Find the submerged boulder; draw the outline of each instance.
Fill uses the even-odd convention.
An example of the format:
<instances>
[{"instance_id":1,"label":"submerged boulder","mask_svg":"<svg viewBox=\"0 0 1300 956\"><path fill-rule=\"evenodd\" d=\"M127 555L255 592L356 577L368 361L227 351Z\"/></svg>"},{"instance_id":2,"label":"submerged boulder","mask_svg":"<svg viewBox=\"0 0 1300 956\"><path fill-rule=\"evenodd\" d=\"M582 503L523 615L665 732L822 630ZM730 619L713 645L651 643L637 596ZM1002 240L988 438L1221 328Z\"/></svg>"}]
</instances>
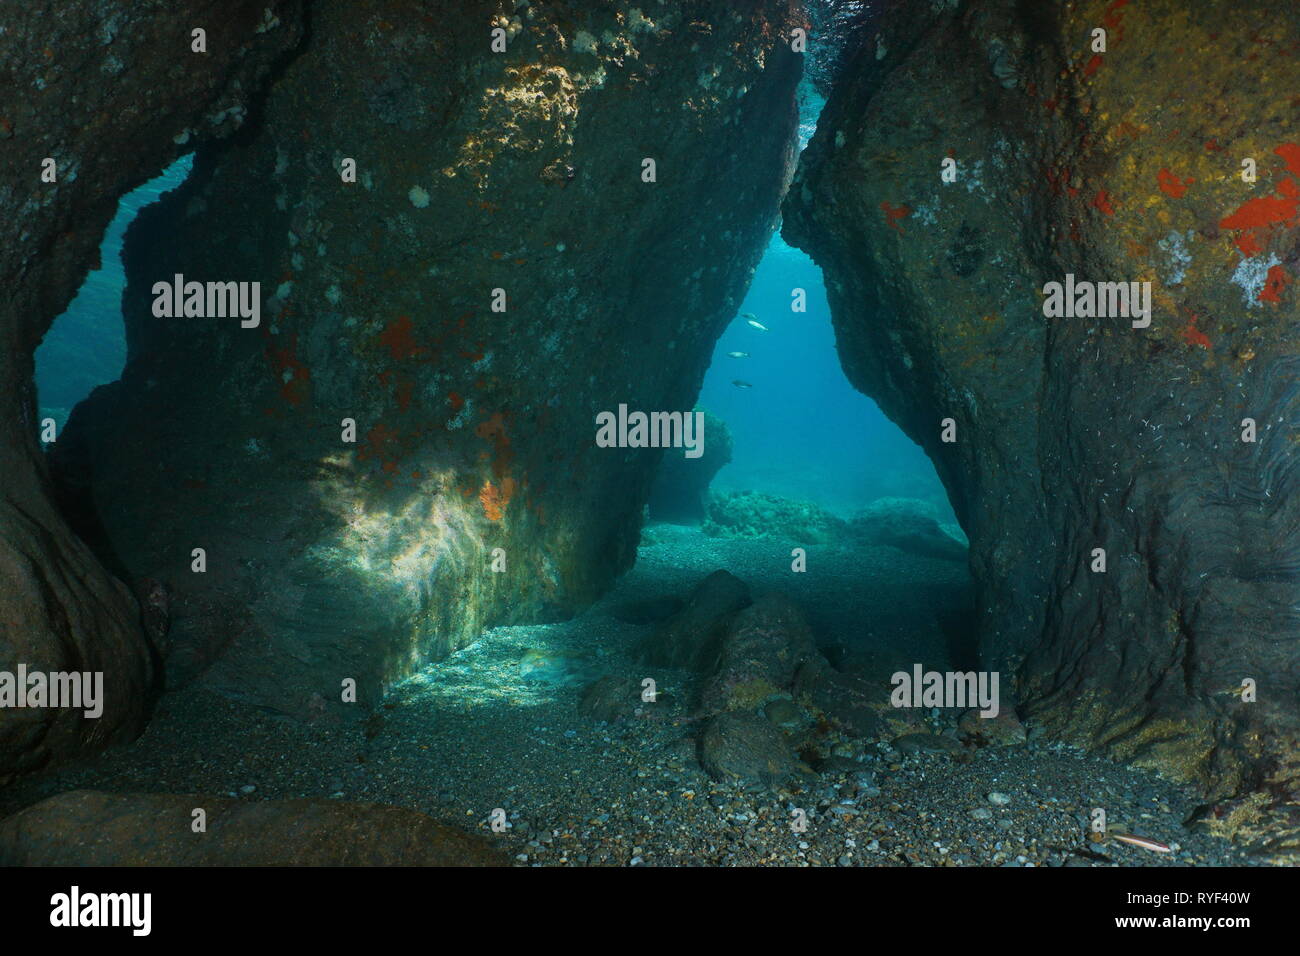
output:
<instances>
[{"instance_id":1,"label":"submerged boulder","mask_svg":"<svg viewBox=\"0 0 1300 956\"><path fill-rule=\"evenodd\" d=\"M637 650L638 658L648 664L704 671L714 666L725 630L731 618L751 601L748 586L738 578L723 569L712 573L697 585L683 608L667 620L652 634L640 643Z\"/></svg>"},{"instance_id":2,"label":"submerged boulder","mask_svg":"<svg viewBox=\"0 0 1300 956\"><path fill-rule=\"evenodd\" d=\"M487 838L444 826L422 813L398 807L315 799L244 801L208 796L164 794L114 794L83 790L56 795L0 821L0 866L508 866L508 857ZM204 811L206 832L194 832L196 808Z\"/></svg>"},{"instance_id":3,"label":"submerged boulder","mask_svg":"<svg viewBox=\"0 0 1300 956\"><path fill-rule=\"evenodd\" d=\"M649 519L681 524L699 524L705 516L705 502L710 484L719 470L731 461L732 439L724 421L704 411L704 441L702 453L698 458L690 458L672 448L664 454L652 485L648 502Z\"/></svg>"},{"instance_id":4,"label":"submerged boulder","mask_svg":"<svg viewBox=\"0 0 1300 956\"><path fill-rule=\"evenodd\" d=\"M821 656L808 660L796 673L792 691L796 697L831 725L852 736L867 738L875 737L885 728L885 722L880 714L887 711L888 692L886 687L856 676L842 673L836 670Z\"/></svg>"},{"instance_id":5,"label":"submerged boulder","mask_svg":"<svg viewBox=\"0 0 1300 956\"><path fill-rule=\"evenodd\" d=\"M707 535L718 537L762 538L776 537L798 542L817 544L828 543L843 537L845 522L815 504L752 491L739 491L711 495L707 505L707 516L702 528Z\"/></svg>"},{"instance_id":6,"label":"submerged boulder","mask_svg":"<svg viewBox=\"0 0 1300 956\"><path fill-rule=\"evenodd\" d=\"M641 702L642 686L636 679L607 675L594 681L583 689L578 704L579 713L594 720L612 723L632 715Z\"/></svg>"},{"instance_id":7,"label":"submerged boulder","mask_svg":"<svg viewBox=\"0 0 1300 956\"><path fill-rule=\"evenodd\" d=\"M941 527L936 516L934 507L923 501L904 498L883 498L877 500L852 519L849 526L851 534L865 543L886 545L929 557L964 561L967 557L967 546Z\"/></svg>"},{"instance_id":8,"label":"submerged boulder","mask_svg":"<svg viewBox=\"0 0 1300 956\"><path fill-rule=\"evenodd\" d=\"M730 619L720 639L716 665L700 691L699 710L708 713L733 710L751 710L772 696L789 690L801 665L819 656L811 631L799 608L784 595L770 594L763 596Z\"/></svg>"},{"instance_id":9,"label":"submerged boulder","mask_svg":"<svg viewBox=\"0 0 1300 956\"><path fill-rule=\"evenodd\" d=\"M932 457L970 541L984 666L1017 674L1022 713L1056 737L1161 769L1219 793L1253 785L1269 765L1291 768L1272 789L1300 797L1300 773L1286 759L1300 744L1296 554L1300 553L1300 486L1295 425L1300 415L1299 160L1293 52L1300 40L1300 9L1260 0L1025 3L990 0L975 4L901 4L887 9L840 74L784 203L784 236L823 266L843 369ZM1239 691L1246 677L1258 682L1259 700L1245 703Z\"/></svg>"},{"instance_id":10,"label":"submerged boulder","mask_svg":"<svg viewBox=\"0 0 1300 956\"><path fill-rule=\"evenodd\" d=\"M699 759L704 770L717 781L770 786L783 780L798 770L801 765L781 732L763 717L752 713L729 712L714 717L703 727L699 740Z\"/></svg>"}]
</instances>

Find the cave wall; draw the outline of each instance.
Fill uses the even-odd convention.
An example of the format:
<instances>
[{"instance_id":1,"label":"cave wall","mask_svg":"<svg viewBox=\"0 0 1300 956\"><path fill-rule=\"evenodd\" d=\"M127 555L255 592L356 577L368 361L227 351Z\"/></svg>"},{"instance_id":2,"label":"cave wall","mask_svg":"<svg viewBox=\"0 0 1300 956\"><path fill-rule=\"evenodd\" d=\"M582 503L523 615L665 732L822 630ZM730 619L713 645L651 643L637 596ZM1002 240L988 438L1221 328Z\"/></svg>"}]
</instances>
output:
<instances>
[{"instance_id":1,"label":"cave wall","mask_svg":"<svg viewBox=\"0 0 1300 956\"><path fill-rule=\"evenodd\" d=\"M1300 165L1300 10L1271 3L1093 0L1064 5L988 2L894 4L844 69L784 204L784 235L825 268L843 368L933 457L971 541L985 666L1015 671L1022 709L1056 737L1169 771L1218 793L1270 784L1295 794L1300 621L1299 375ZM1151 281L1154 317L1144 330L1123 318L1044 318L1042 286L1069 274L1090 281ZM1245 677L1258 681L1258 702L1244 704L1235 692ZM1259 166L1257 183L1243 182L1241 162L1249 156ZM945 156L958 162L957 182L940 181ZM944 418L957 422L957 442L939 441ZM1247 416L1259 424L1256 443L1240 440ZM1091 570L1093 548L1106 549L1106 572ZM1106 52L1091 48L1097 27L1106 30Z\"/></svg>"},{"instance_id":2,"label":"cave wall","mask_svg":"<svg viewBox=\"0 0 1300 956\"><path fill-rule=\"evenodd\" d=\"M285 713L312 713L337 703L342 680L353 678L365 703L391 682L476 637L484 625L549 619L580 608L632 562L656 451L595 447L595 414L618 408L690 411L715 340L732 316L775 224L780 194L792 171L799 59L787 46L796 11L788 0L764 0L741 11L729 2L611 4L320 0L312 5L308 44L274 85L257 128L200 156L187 184L141 214L126 238L128 363L122 379L77 407L60 454L68 484L85 488L103 525L105 550L134 578L161 582L170 605L169 681L193 681ZM190 281L260 281L264 308L259 328L242 328L238 319L154 318L152 285L181 273ZM495 25L509 38L504 54L488 48ZM642 181L643 158L656 160L657 182ZM206 571L194 573L192 549L205 549ZM506 311L492 311L493 289L505 290ZM356 160L357 182L343 179L344 160ZM344 419L356 422L356 442L346 441Z\"/></svg>"},{"instance_id":3,"label":"cave wall","mask_svg":"<svg viewBox=\"0 0 1300 956\"><path fill-rule=\"evenodd\" d=\"M40 444L33 379L33 353L52 321L67 305L98 256L99 243L120 196L147 180L180 153L182 137L192 144L226 134L238 125L258 84L300 39L301 4L293 0L231 2L214 11L211 3L194 0L106 0L93 5L39 0L5 7L0 37L0 202L6 216L6 240L0 247L0 671L14 673L20 663L35 671L103 671L107 699L100 719L83 720L80 711L0 708L0 785L15 773L131 735L140 725L153 670L134 598L71 532L55 506ZM191 53L191 29L207 29L207 53ZM53 157L57 181L42 182L42 162Z\"/></svg>"}]
</instances>

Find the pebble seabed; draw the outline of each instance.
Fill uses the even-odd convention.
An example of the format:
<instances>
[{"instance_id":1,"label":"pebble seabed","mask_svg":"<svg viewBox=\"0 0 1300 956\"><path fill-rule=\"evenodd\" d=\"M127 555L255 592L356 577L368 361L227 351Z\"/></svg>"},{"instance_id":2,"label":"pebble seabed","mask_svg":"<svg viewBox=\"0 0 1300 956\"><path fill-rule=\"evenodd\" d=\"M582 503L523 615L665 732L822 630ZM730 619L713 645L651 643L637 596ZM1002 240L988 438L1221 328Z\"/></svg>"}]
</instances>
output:
<instances>
[{"instance_id":1,"label":"pebble seabed","mask_svg":"<svg viewBox=\"0 0 1300 956\"><path fill-rule=\"evenodd\" d=\"M712 781L696 761L695 723L688 714L695 676L667 670L655 673L660 699L615 723L598 722L578 712L581 687L605 673L641 681L647 669L628 653L648 627L621 622L610 612L630 601L685 592L707 572L725 566L756 589L789 589L788 544L710 539L692 529L652 528L635 569L607 597L575 619L561 624L501 628L399 686L366 721L292 720L193 687L163 697L145 734L132 745L0 791L0 815L64 790L221 793L249 800L320 797L413 807L449 824L494 835L519 865L704 866L1209 866L1259 863L1228 840L1182 825L1199 801L1193 793L1150 773L1035 740L1014 746L971 748L956 756L940 752L899 753L888 741L822 733L823 773L804 772L777 786L750 788ZM930 562L905 562L893 548L847 551L809 548L810 566L832 560L840 575L810 576L801 600L860 614L862 603L900 594L898 576L929 574ZM1130 831L1168 844L1171 854L1087 838L1090 812L1099 805ZM528 671L520 659L541 648L548 665ZM957 715L940 713L933 730L954 727ZM509 823L502 833L490 826L499 807Z\"/></svg>"}]
</instances>

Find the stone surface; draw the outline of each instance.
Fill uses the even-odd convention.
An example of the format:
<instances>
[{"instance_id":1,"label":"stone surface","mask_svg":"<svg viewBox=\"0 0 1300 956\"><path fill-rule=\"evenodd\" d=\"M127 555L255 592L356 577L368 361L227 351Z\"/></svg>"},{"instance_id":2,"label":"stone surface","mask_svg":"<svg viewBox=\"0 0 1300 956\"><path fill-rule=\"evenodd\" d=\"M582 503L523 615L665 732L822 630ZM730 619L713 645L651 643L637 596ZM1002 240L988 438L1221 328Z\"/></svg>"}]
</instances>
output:
<instances>
[{"instance_id":1,"label":"stone surface","mask_svg":"<svg viewBox=\"0 0 1300 956\"><path fill-rule=\"evenodd\" d=\"M980 745L1003 746L1013 746L1026 743L1028 733L1017 717L1015 711L1011 709L1003 702L1001 711L994 717L983 717L978 709L969 710L962 714L958 723L958 734L964 739L968 739Z\"/></svg>"},{"instance_id":2,"label":"stone surface","mask_svg":"<svg viewBox=\"0 0 1300 956\"><path fill-rule=\"evenodd\" d=\"M751 605L738 613L728 622L719 645L717 665L700 690L699 708L702 712L713 713L729 710L752 710L774 695L788 691L794 683L795 674L804 663L819 656L809 627L801 611L789 598L779 594L762 595Z\"/></svg>"},{"instance_id":3,"label":"stone surface","mask_svg":"<svg viewBox=\"0 0 1300 956\"><path fill-rule=\"evenodd\" d=\"M83 790L56 795L0 821L0 866L505 866L509 861L487 838L441 825L422 813L402 808L314 799L274 801L244 801L208 796L165 794L112 794ZM206 810L206 833L192 831L194 808Z\"/></svg>"},{"instance_id":4,"label":"stone surface","mask_svg":"<svg viewBox=\"0 0 1300 956\"><path fill-rule=\"evenodd\" d=\"M641 701L642 687L635 679L606 675L593 682L583 689L578 705L578 712L597 721L613 722L631 715Z\"/></svg>"},{"instance_id":5,"label":"stone surface","mask_svg":"<svg viewBox=\"0 0 1300 956\"><path fill-rule=\"evenodd\" d=\"M984 666L1017 673L1023 712L1055 737L1156 767L1220 793L1254 785L1297 746L1300 673L1295 666L1300 505L1296 426L1300 413L1297 228L1300 224L1300 102L1296 96L1300 9L1268 3L1088 0L1064 6L993 0L978 4L902 4L884 13L879 32L847 61L784 204L784 235L824 266L843 367L933 458L971 543ZM1129 318L1046 319L1042 285L1069 275L1091 282L1151 281L1154 312L1149 329L1134 329ZM1243 704L1233 692L1247 676L1269 682L1256 704ZM942 183L939 162L947 155L958 160L959 181ZM1093 27L1109 31L1105 54L1087 48ZM1258 162L1258 183L1245 184L1239 174L1247 156ZM1295 764L1275 792L1300 794ZM1107 549L1106 573L1090 570L1092 548ZM1258 442L1240 441L1246 417L1258 423ZM940 442L940 422L956 422L957 442Z\"/></svg>"},{"instance_id":6,"label":"stone surface","mask_svg":"<svg viewBox=\"0 0 1300 956\"><path fill-rule=\"evenodd\" d=\"M708 535L722 537L764 538L775 537L805 544L829 543L843 537L846 522L813 503L793 500L759 492L741 491L711 495L706 506L706 519L701 527Z\"/></svg>"},{"instance_id":7,"label":"stone surface","mask_svg":"<svg viewBox=\"0 0 1300 956\"><path fill-rule=\"evenodd\" d=\"M705 502L710 484L719 470L732 460L732 439L724 421L704 411L704 441L702 453L698 458L690 458L674 450L665 454L656 473L648 501L648 514L651 519L681 524L698 524L705 517Z\"/></svg>"},{"instance_id":8,"label":"stone surface","mask_svg":"<svg viewBox=\"0 0 1300 956\"><path fill-rule=\"evenodd\" d=\"M933 514L934 509L927 502L903 498L882 498L873 503L850 522L849 532L867 543L887 545L926 556L962 561L967 559L968 553L965 545L942 529Z\"/></svg>"},{"instance_id":9,"label":"stone surface","mask_svg":"<svg viewBox=\"0 0 1300 956\"><path fill-rule=\"evenodd\" d=\"M873 737L881 731L884 725L880 712L882 708L891 714L897 712L887 707L888 695L884 684L876 684L859 677L839 672L820 656L811 659L798 670L793 685L795 696L818 713L831 724L850 734L860 737Z\"/></svg>"},{"instance_id":10,"label":"stone surface","mask_svg":"<svg viewBox=\"0 0 1300 956\"><path fill-rule=\"evenodd\" d=\"M781 732L763 717L751 713L729 712L710 719L701 732L699 743L699 758L704 769L714 780L767 785L777 783L796 771L800 765Z\"/></svg>"},{"instance_id":11,"label":"stone surface","mask_svg":"<svg viewBox=\"0 0 1300 956\"><path fill-rule=\"evenodd\" d=\"M131 574L165 582L171 597L170 682L194 681L265 707L301 714L312 699L338 700L341 681L355 679L361 703L372 703L390 683L477 637L484 625L547 621L580 609L630 565L658 450L596 447L595 415L606 410L690 410L716 339L732 316L774 226L779 196L792 168L798 59L783 41L793 14L789 0L764 0L740 13L723 0L677 3L646 19L625 3L569 8L484 1L321 0L312 5L311 46L277 78L254 129L228 150L200 153L189 182L138 218L126 240L128 364L123 378L79 407L68 428L85 447L78 457L110 547ZM235 319L154 319L151 286L177 272L195 280L260 281L266 308L259 328L243 329ZM510 37L504 54L488 49L492 22ZM190 572L191 548L207 549L207 573ZM342 181L343 160L356 160L357 182ZM643 158L656 160L656 181L642 181ZM345 419L356 423L356 443L344 441ZM505 571L490 568L500 547Z\"/></svg>"},{"instance_id":12,"label":"stone surface","mask_svg":"<svg viewBox=\"0 0 1300 956\"><path fill-rule=\"evenodd\" d=\"M651 665L685 668L703 671L711 670L716 664L721 640L731 617L750 603L749 589L743 581L723 569L712 573L697 585L682 609L667 620L639 645L638 656Z\"/></svg>"},{"instance_id":13,"label":"stone surface","mask_svg":"<svg viewBox=\"0 0 1300 956\"><path fill-rule=\"evenodd\" d=\"M121 196L157 173L183 150L232 132L246 116L253 95L281 58L302 38L299 0L233 0L215 14L207 0L107 0L93 4L38 0L6 7L0 38L0 77L8 93L0 107L0 207L6 210L6 239L0 251L0 670L12 672L20 662L32 669L103 672L107 699L103 717L90 722L67 710L0 710L0 782L55 758L123 739L139 729L152 681L152 667L135 600L71 532L55 506L38 435L32 354L54 318L66 307L98 255L99 242ZM190 53L191 30L200 24L207 29L207 54ZM41 182L44 159L55 159L56 183Z\"/></svg>"}]
</instances>

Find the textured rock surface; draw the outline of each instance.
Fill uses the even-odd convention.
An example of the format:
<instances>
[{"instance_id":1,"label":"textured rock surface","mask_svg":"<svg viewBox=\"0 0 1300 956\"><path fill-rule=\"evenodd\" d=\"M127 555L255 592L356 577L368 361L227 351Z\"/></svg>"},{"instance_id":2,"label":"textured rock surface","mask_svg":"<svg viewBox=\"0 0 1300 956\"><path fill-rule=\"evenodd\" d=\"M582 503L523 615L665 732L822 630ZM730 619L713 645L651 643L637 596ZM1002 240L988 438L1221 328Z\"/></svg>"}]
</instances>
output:
<instances>
[{"instance_id":1,"label":"textured rock surface","mask_svg":"<svg viewBox=\"0 0 1300 956\"><path fill-rule=\"evenodd\" d=\"M844 521L815 503L794 500L754 491L738 491L710 495L706 507L706 519L702 527L707 535L722 537L763 538L772 537L807 543L827 543L842 537L846 529Z\"/></svg>"},{"instance_id":2,"label":"textured rock surface","mask_svg":"<svg viewBox=\"0 0 1300 956\"><path fill-rule=\"evenodd\" d=\"M702 454L697 458L690 458L674 453L664 455L655 477L648 502L648 514L651 519L684 524L698 524L705 516L705 500L710 484L719 470L731 461L732 441L725 422L705 411L704 426L705 440Z\"/></svg>"},{"instance_id":3,"label":"textured rock surface","mask_svg":"<svg viewBox=\"0 0 1300 956\"><path fill-rule=\"evenodd\" d=\"M779 594L768 594L761 597L730 620L720 642L717 666L700 689L700 709L705 712L753 709L772 695L790 690L800 665L820 656L814 643L811 631L800 609L788 598Z\"/></svg>"},{"instance_id":4,"label":"textured rock surface","mask_svg":"<svg viewBox=\"0 0 1300 956\"><path fill-rule=\"evenodd\" d=\"M1300 525L1296 430L1300 407L1300 285L1300 142L1300 10L1268 3L1093 0L1060 6L993 0L977 4L910 4L885 17L881 34L856 55L830 100L785 204L785 235L825 267L844 369L934 458L970 539L986 665L1018 669L1025 712L1055 735L1174 772L1218 791L1272 781L1294 794L1300 772L1284 756L1295 749ZM1128 319L1044 319L1041 288L1071 273L1088 281L1152 281L1155 314L1148 329L1133 329ZM1244 704L1231 693L1245 677L1259 681L1259 703ZM948 155L959 163L959 181L942 184L939 163ZM1258 162L1259 181L1250 186L1238 175L1245 157ZM956 420L958 442L940 444L940 420ZM1090 572L1090 551L1107 549L1107 573ZM1105 54L1088 48L1094 27L1108 30ZM1240 441L1245 417L1258 421L1258 443Z\"/></svg>"},{"instance_id":5,"label":"textured rock surface","mask_svg":"<svg viewBox=\"0 0 1300 956\"><path fill-rule=\"evenodd\" d=\"M324 800L244 801L208 796L164 794L110 794L83 790L51 797L0 822L0 866L499 866L509 861L488 839L447 827L416 811L395 807ZM192 832L196 807L206 812L206 832Z\"/></svg>"},{"instance_id":6,"label":"textured rock surface","mask_svg":"<svg viewBox=\"0 0 1300 956\"><path fill-rule=\"evenodd\" d=\"M156 173L182 150L177 139L195 142L227 133L241 122L252 94L283 53L299 41L299 3L276 0L225 3L216 15L210 3L191 0L109 0L91 5L42 0L6 6L0 38L0 86L8 92L0 106L0 207L6 211L6 240L0 247L0 670L102 670L108 695L104 715L96 721L83 721L78 711L0 710L0 781L57 756L118 739L139 726L151 670L134 600L126 588L107 574L56 513L38 441L32 358L36 346L97 258L99 241L120 196ZM207 28L207 54L190 53L191 29ZM41 181L44 159L54 159L57 182Z\"/></svg>"},{"instance_id":7,"label":"textured rock surface","mask_svg":"<svg viewBox=\"0 0 1300 956\"><path fill-rule=\"evenodd\" d=\"M578 7L507 3L324 0L313 5L310 44L273 87L258 128L229 149L199 155L190 183L140 218L127 238L129 362L123 380L82 405L70 424L108 542L131 574L165 581L172 597L170 680L192 679L286 712L337 699L341 680L355 678L364 703L416 666L464 643L484 625L545 619L578 608L630 564L657 450L596 448L594 418L602 410L690 410L714 341L732 314L769 235L791 163L798 59L782 42L792 16L788 0L758 3L742 16L727 2ZM260 328L243 330L236 319L154 319L151 284L176 272L196 281L261 281L266 308ZM494 23L510 38L505 54L488 49ZM194 547L207 550L207 573L190 573ZM342 182L343 160L356 160L357 183ZM357 443L342 441L343 419L356 421ZM645 157L656 160L657 181L641 180ZM497 547L506 559L504 574L489 570ZM499 288L507 310L490 309Z\"/></svg>"},{"instance_id":8,"label":"textured rock surface","mask_svg":"<svg viewBox=\"0 0 1300 956\"><path fill-rule=\"evenodd\" d=\"M903 550L938 558L965 561L967 557L967 549L964 544L945 531L933 515L933 508L926 502L914 499L889 497L877 500L849 523L851 533L865 542L892 546Z\"/></svg>"},{"instance_id":9,"label":"textured rock surface","mask_svg":"<svg viewBox=\"0 0 1300 956\"><path fill-rule=\"evenodd\" d=\"M748 586L738 578L725 570L718 570L709 575L695 587L683 608L659 625L641 644L638 650L641 659L652 665L708 670L715 666L721 641L728 625L736 613L751 603Z\"/></svg>"},{"instance_id":10,"label":"textured rock surface","mask_svg":"<svg viewBox=\"0 0 1300 956\"><path fill-rule=\"evenodd\" d=\"M727 712L710 719L701 732L699 740L699 759L706 772L715 780L767 785L777 783L799 769L799 763L781 731L764 717L751 713Z\"/></svg>"}]
</instances>

